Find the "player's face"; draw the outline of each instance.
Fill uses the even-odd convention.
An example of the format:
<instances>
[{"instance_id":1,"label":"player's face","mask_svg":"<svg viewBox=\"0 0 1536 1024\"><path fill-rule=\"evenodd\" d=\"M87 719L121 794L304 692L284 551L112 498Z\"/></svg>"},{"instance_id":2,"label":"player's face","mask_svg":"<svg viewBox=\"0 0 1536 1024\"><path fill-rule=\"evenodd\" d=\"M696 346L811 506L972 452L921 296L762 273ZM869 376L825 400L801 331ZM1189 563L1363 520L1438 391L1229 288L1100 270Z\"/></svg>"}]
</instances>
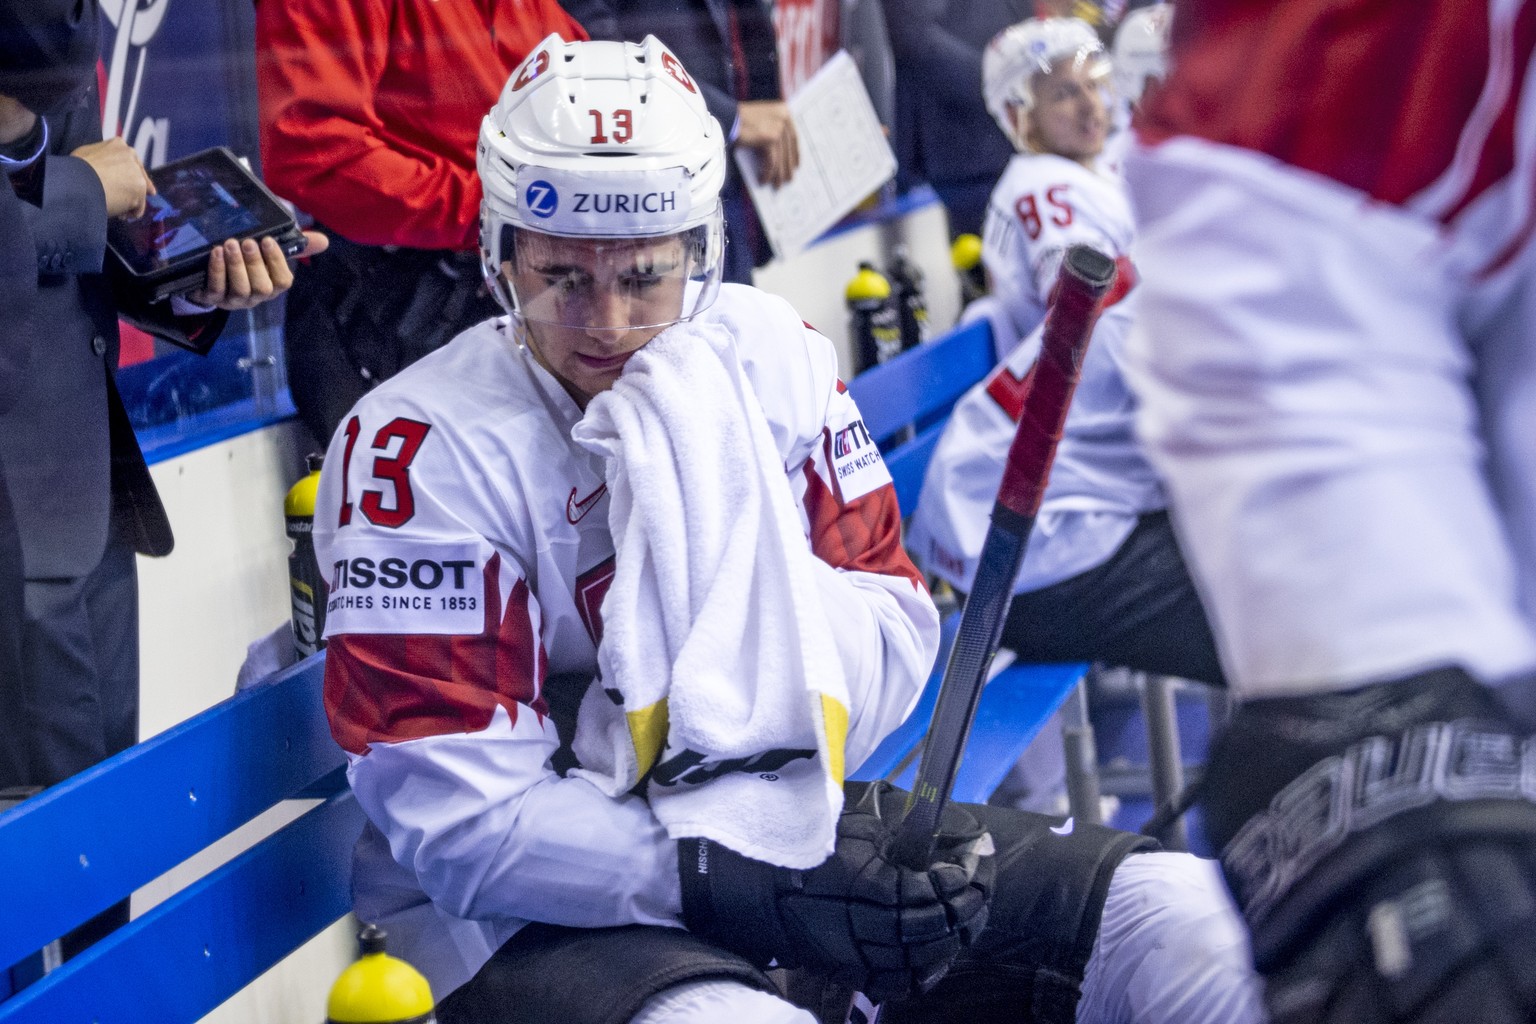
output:
<instances>
[{"instance_id":1,"label":"player's face","mask_svg":"<svg viewBox=\"0 0 1536 1024\"><path fill-rule=\"evenodd\" d=\"M530 348L538 362L555 376L583 409L591 398L612 386L630 356L680 317L688 271L686 246L680 236L645 239L577 239L526 232L520 234L514 264L503 264L503 271L519 297Z\"/></svg>"},{"instance_id":2,"label":"player's face","mask_svg":"<svg viewBox=\"0 0 1536 1024\"><path fill-rule=\"evenodd\" d=\"M1033 106L1027 115L1026 139L1036 151L1055 154L1085 164L1091 163L1103 150L1109 125L1104 88L1105 67L1102 63L1065 60L1057 63L1049 73L1036 74L1032 84Z\"/></svg>"}]
</instances>

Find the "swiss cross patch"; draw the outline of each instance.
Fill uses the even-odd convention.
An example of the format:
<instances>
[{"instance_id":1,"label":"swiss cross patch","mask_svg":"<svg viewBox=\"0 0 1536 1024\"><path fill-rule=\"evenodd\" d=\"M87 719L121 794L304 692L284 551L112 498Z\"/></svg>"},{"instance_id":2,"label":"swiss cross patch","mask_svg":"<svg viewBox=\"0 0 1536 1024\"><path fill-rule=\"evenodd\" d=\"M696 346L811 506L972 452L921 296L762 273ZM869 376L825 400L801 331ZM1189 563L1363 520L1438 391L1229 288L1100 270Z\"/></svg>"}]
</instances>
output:
<instances>
[{"instance_id":1,"label":"swiss cross patch","mask_svg":"<svg viewBox=\"0 0 1536 1024\"><path fill-rule=\"evenodd\" d=\"M690 75L674 55L664 50L661 57L661 63L668 74L691 93L696 93L697 90Z\"/></svg>"},{"instance_id":2,"label":"swiss cross patch","mask_svg":"<svg viewBox=\"0 0 1536 1024\"><path fill-rule=\"evenodd\" d=\"M513 83L512 91L518 91L530 84L537 77L549 68L549 51L542 50L524 62Z\"/></svg>"}]
</instances>

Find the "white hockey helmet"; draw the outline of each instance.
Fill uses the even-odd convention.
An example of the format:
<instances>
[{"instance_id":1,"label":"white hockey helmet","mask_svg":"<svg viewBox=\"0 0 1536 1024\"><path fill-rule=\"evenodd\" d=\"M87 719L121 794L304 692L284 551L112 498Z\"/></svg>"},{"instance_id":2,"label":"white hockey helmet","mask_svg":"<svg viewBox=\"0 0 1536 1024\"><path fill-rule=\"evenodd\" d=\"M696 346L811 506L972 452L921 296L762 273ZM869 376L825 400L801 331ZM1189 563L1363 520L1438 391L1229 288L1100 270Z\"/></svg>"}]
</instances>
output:
<instances>
[{"instance_id":1,"label":"white hockey helmet","mask_svg":"<svg viewBox=\"0 0 1536 1024\"><path fill-rule=\"evenodd\" d=\"M639 275L654 285L659 275L681 280L682 309L648 312L633 327L652 327L689 318L713 302L720 282L724 241L720 193L726 174L723 132L706 107L698 86L676 57L654 35L637 44L606 41L567 42L554 33L538 44L508 80L495 107L482 120L477 149L477 167L483 190L480 232L482 267L490 288L504 308L531 321L581 327L584 314L574 296L581 282L551 274L537 288L515 286L502 269L515 261L520 233L593 240L590 248L617 264L634 260L639 240L680 236L684 257L659 268L648 254L643 272L618 268L615 279L625 288Z\"/></svg>"},{"instance_id":2,"label":"white hockey helmet","mask_svg":"<svg viewBox=\"0 0 1536 1024\"><path fill-rule=\"evenodd\" d=\"M1067 17L1030 18L1010 26L993 37L983 53L982 64L983 94L987 108L1006 135L1021 149L1025 148L1024 140L1019 137L1011 107L1028 111L1034 104L1032 86L1035 75L1048 73L1061 62L1070 60L1090 69L1096 77L1107 77L1110 69L1107 55L1098 35L1090 25L1080 19Z\"/></svg>"},{"instance_id":3,"label":"white hockey helmet","mask_svg":"<svg viewBox=\"0 0 1536 1024\"><path fill-rule=\"evenodd\" d=\"M1138 102L1148 80L1160 80L1166 75L1168 42L1173 11L1171 3L1157 3L1133 11L1118 25L1112 47L1116 92L1127 102L1133 104Z\"/></svg>"}]
</instances>

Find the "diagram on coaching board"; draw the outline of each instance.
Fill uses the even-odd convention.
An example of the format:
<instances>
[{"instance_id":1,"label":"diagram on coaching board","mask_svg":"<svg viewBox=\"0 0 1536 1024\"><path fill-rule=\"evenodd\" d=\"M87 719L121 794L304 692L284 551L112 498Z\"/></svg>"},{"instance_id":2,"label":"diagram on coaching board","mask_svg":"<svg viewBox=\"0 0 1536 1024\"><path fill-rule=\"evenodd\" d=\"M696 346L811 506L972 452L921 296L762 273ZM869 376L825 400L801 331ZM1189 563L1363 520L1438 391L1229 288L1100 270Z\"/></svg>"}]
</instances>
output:
<instances>
[{"instance_id":1,"label":"diagram on coaching board","mask_svg":"<svg viewBox=\"0 0 1536 1024\"><path fill-rule=\"evenodd\" d=\"M735 155L761 222L776 256L782 259L797 254L893 176L897 163L853 59L844 51L839 51L787 101L799 138L800 164L790 181L776 189L759 182L755 154L738 149Z\"/></svg>"}]
</instances>

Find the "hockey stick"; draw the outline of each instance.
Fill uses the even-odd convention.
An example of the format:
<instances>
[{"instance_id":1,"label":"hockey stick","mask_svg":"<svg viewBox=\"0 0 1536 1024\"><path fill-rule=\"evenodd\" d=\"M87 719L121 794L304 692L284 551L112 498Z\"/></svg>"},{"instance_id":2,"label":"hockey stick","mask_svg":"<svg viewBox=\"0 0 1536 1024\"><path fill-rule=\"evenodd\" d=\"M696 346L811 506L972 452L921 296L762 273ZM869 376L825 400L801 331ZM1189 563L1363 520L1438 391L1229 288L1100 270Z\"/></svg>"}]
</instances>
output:
<instances>
[{"instance_id":1,"label":"hockey stick","mask_svg":"<svg viewBox=\"0 0 1536 1024\"><path fill-rule=\"evenodd\" d=\"M898 862L920 869L928 865L943 808L948 798L1011 601L1012 591L1042 498L1101 299L1115 277L1115 262L1089 246L1077 245L1067 250L1042 337L1041 349L1008 455L974 580L944 674L929 731L925 740L911 802L897 833L892 852Z\"/></svg>"}]
</instances>

